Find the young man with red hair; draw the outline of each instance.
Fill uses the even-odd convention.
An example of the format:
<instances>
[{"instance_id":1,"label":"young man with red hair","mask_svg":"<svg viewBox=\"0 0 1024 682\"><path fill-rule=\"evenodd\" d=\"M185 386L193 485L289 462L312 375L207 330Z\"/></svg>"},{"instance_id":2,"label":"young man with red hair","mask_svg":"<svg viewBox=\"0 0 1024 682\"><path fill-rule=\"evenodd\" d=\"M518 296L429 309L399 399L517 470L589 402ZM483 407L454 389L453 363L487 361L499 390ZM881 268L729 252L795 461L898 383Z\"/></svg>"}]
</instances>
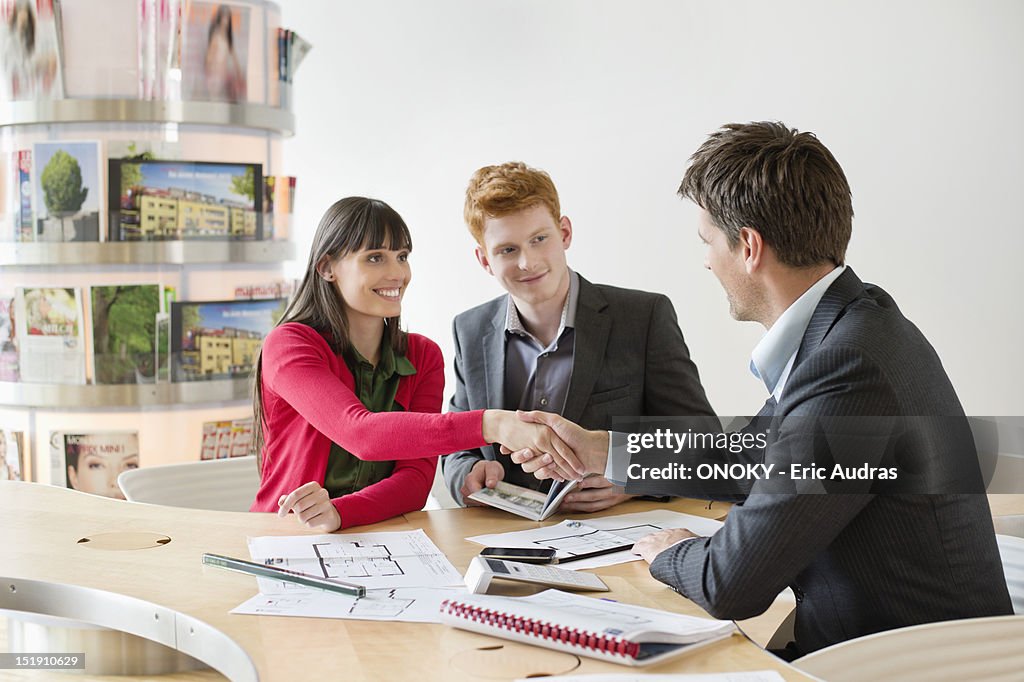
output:
<instances>
[{"instance_id":1,"label":"young man with red hair","mask_svg":"<svg viewBox=\"0 0 1024 682\"><path fill-rule=\"evenodd\" d=\"M464 216L476 244L476 260L508 293L456 316L454 323L456 389L449 411L495 408L551 411L591 429L607 429L615 416L713 416L695 365L691 361L670 300L664 295L591 283L568 267L566 255L573 238L573 224L561 211L557 190L548 174L519 162L483 167L472 176L466 194ZM447 454L443 461L443 475L455 500L466 505L468 495L503 480L535 489L542 483L490 447ZM605 509L630 498L601 475L587 477L561 504L561 511L590 512Z\"/></svg>"}]
</instances>

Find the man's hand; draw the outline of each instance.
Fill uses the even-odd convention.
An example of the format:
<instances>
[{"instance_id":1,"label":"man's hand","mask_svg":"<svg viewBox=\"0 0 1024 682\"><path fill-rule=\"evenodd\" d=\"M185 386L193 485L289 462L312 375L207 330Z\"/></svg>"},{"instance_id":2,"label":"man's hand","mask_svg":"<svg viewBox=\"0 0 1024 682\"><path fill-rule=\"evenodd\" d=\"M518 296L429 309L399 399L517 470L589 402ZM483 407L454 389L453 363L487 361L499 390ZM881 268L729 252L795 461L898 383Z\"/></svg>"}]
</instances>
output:
<instances>
[{"instance_id":1,"label":"man's hand","mask_svg":"<svg viewBox=\"0 0 1024 682\"><path fill-rule=\"evenodd\" d=\"M480 502L470 499L469 496L485 487L493 489L499 481L503 480L505 472L500 462L488 460L477 461L466 476L460 489L460 494L465 505L470 506L483 506Z\"/></svg>"},{"instance_id":2,"label":"man's hand","mask_svg":"<svg viewBox=\"0 0 1024 682\"><path fill-rule=\"evenodd\" d=\"M566 496L559 507L559 512L582 512L586 513L600 511L611 507L632 498L632 496L623 493L622 488L615 486L603 476L594 475L584 478L574 491Z\"/></svg>"},{"instance_id":3,"label":"man's hand","mask_svg":"<svg viewBox=\"0 0 1024 682\"><path fill-rule=\"evenodd\" d=\"M641 556L649 565L662 552L672 546L686 539L701 537L685 529L669 529L659 531L643 537L635 543L632 552Z\"/></svg>"},{"instance_id":4,"label":"man's hand","mask_svg":"<svg viewBox=\"0 0 1024 682\"><path fill-rule=\"evenodd\" d=\"M285 517L290 512L294 513L298 521L307 528L332 532L339 529L341 525L340 514L331 502L328 492L318 482L309 482L296 489L289 494L280 496L278 516Z\"/></svg>"},{"instance_id":5,"label":"man's hand","mask_svg":"<svg viewBox=\"0 0 1024 682\"><path fill-rule=\"evenodd\" d=\"M609 433L605 431L589 431L554 413L540 411L518 412L519 417L522 421L546 425L573 451L583 469L580 473L587 474L604 474L607 458ZM538 479L559 478L559 472L573 467L573 463L561 460L557 452L540 456L536 450L525 449L512 453L512 461L521 465L526 473L533 473ZM504 447L501 452L508 454Z\"/></svg>"}]
</instances>

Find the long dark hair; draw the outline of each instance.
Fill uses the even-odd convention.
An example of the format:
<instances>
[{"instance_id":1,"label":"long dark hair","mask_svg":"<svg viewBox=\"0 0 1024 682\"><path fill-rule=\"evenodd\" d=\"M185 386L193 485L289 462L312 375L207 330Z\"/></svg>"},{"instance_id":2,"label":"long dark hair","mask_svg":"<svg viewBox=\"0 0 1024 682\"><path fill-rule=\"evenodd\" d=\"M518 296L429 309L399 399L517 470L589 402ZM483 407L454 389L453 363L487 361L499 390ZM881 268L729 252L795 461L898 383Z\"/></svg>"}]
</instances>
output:
<instances>
[{"instance_id":1,"label":"long dark hair","mask_svg":"<svg viewBox=\"0 0 1024 682\"><path fill-rule=\"evenodd\" d=\"M327 209L315 232L304 277L278 325L290 322L302 323L314 329L325 339L336 354L344 357L351 349L348 321L341 296L333 282L326 281L319 275L318 267L325 259L333 261L355 251L377 249L412 250L412 242L408 227L398 213L383 201L361 197L348 197L338 201ZM265 417L262 398L262 352L255 366L253 396L254 423L253 446L259 468L262 469ZM407 349L407 334L400 328L400 315L385 319L387 337L395 354L405 354Z\"/></svg>"},{"instance_id":2,"label":"long dark hair","mask_svg":"<svg viewBox=\"0 0 1024 682\"><path fill-rule=\"evenodd\" d=\"M226 27L225 34L229 49L233 49L232 13L229 7L220 4L216 9L208 31L208 45L212 40L222 23Z\"/></svg>"}]
</instances>

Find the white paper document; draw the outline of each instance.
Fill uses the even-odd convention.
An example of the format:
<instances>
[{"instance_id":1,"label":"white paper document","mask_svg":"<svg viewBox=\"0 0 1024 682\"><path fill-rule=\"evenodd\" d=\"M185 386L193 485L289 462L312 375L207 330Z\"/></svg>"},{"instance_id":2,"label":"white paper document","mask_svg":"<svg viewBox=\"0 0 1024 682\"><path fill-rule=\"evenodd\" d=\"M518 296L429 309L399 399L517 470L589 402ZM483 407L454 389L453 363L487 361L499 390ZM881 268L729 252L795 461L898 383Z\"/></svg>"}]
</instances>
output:
<instances>
[{"instance_id":1,"label":"white paper document","mask_svg":"<svg viewBox=\"0 0 1024 682\"><path fill-rule=\"evenodd\" d=\"M587 519L582 521L568 520L552 526L506 533L478 535L466 539L485 546L524 548L553 548L559 559L633 542L651 533L665 529L686 528L699 535L706 536L712 535L724 525L717 520L666 510L655 510L646 512ZM639 560L640 558L629 550L564 564L563 568L574 570L594 568Z\"/></svg>"},{"instance_id":2,"label":"white paper document","mask_svg":"<svg viewBox=\"0 0 1024 682\"><path fill-rule=\"evenodd\" d=\"M233 614L329 618L436 623L440 622L440 603L446 599L456 598L467 593L466 588L399 588L395 589L370 590L364 597L351 597L318 591L298 592L287 594L258 594L232 610Z\"/></svg>"},{"instance_id":3,"label":"white paper document","mask_svg":"<svg viewBox=\"0 0 1024 682\"><path fill-rule=\"evenodd\" d=\"M249 538L249 549L253 561L297 571L318 577L335 579L362 585L372 590L414 587L418 588L460 586L464 583L462 576L422 530L402 532L379 532L297 536L268 536ZM260 592L264 595L284 595L308 591L301 586L271 579L258 578Z\"/></svg>"},{"instance_id":4,"label":"white paper document","mask_svg":"<svg viewBox=\"0 0 1024 682\"><path fill-rule=\"evenodd\" d=\"M604 674L553 676L545 679L555 680L559 682L784 682L784 678L777 672L772 670L732 672L701 674L658 674L652 675L630 674ZM514 682L533 682L524 678Z\"/></svg>"}]
</instances>

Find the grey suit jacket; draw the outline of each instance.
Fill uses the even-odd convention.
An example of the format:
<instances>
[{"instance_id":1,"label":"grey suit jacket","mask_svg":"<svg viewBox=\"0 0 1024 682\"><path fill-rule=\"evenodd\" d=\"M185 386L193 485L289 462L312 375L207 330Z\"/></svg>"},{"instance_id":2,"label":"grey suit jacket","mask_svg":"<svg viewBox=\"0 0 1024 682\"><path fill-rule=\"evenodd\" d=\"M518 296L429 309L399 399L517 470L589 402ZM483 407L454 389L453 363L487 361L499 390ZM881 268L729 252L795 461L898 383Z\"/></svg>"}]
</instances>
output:
<instances>
[{"instance_id":1,"label":"grey suit jacket","mask_svg":"<svg viewBox=\"0 0 1024 682\"><path fill-rule=\"evenodd\" d=\"M661 553L652 564L651 573L720 618L743 619L763 612L782 589L790 585L796 595L795 647L799 655L851 638L883 630L941 620L1008 614L1012 613L986 496L943 491L939 480L936 494L802 494L764 492L761 482L755 483L746 501L732 509L723 529L711 538L683 542ZM962 461L974 454L963 410L938 356L919 330L902 315L892 298L877 286L863 284L849 268L829 288L813 314L779 404L774 408L774 424L781 425L782 435L765 450L765 462L782 461L793 452L787 416L945 416L949 419L927 421L914 433L898 441L896 457L930 467L949 459ZM932 421L941 432L926 431Z\"/></svg>"},{"instance_id":2,"label":"grey suit jacket","mask_svg":"<svg viewBox=\"0 0 1024 682\"><path fill-rule=\"evenodd\" d=\"M572 374L562 416L590 429L609 429L614 416L713 416L694 363L690 359L671 301L664 295L591 283L580 277ZM516 409L504 404L505 330L507 294L458 315L453 322L456 386L448 409L453 412L481 409ZM536 489L541 483L505 457L496 457L495 446L449 454L442 459L444 478L456 502L463 503L459 490L467 473L480 459L498 460L506 470L505 481Z\"/></svg>"}]
</instances>

